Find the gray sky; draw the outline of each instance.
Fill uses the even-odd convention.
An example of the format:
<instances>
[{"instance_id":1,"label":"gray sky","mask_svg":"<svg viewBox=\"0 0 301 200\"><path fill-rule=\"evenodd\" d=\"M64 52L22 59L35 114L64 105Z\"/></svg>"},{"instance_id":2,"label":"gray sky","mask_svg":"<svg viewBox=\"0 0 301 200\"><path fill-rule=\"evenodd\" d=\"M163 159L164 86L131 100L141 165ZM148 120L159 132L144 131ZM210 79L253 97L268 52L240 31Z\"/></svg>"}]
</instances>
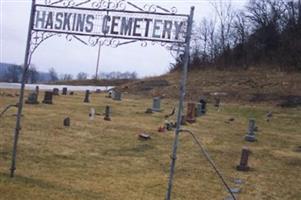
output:
<instances>
[{"instance_id":1,"label":"gray sky","mask_svg":"<svg viewBox=\"0 0 301 200\"><path fill-rule=\"evenodd\" d=\"M163 74L168 71L169 63L173 63L174 59L166 49L162 47L149 45L148 47L141 47L140 43L136 43L118 47L119 48L106 47L102 47L101 52L100 71L104 72L117 71L125 72L126 71L136 71L139 76L150 76ZM41 71L46 71L53 66L58 73L68 73L75 75L79 72L85 72L91 75L95 73L95 69L97 56L98 47L89 47L84 45L76 40L68 41L63 37L59 37L55 36L42 44L34 54L32 62ZM30 9L31 0L0 0L0 62L23 64L25 48ZM198 23L205 16L209 18L213 16L214 12L208 0L143 0L145 1L131 0L136 4L142 6L147 3L156 4L166 8L177 7L179 14L189 14L190 6L195 6L195 22ZM232 0L233 7L242 7L246 0Z\"/></svg>"}]
</instances>

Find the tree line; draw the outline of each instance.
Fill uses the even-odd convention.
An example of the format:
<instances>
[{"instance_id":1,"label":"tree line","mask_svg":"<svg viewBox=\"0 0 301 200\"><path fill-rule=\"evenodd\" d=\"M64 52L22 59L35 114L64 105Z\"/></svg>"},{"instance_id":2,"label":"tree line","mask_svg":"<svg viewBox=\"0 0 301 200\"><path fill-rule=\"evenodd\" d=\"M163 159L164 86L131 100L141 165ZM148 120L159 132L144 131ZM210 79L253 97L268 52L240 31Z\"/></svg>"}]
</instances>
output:
<instances>
[{"instance_id":1,"label":"tree line","mask_svg":"<svg viewBox=\"0 0 301 200\"><path fill-rule=\"evenodd\" d=\"M215 12L215 16L211 18L203 18L199 24L194 23L194 27L190 60L190 68L194 68L211 67L223 69L232 67L245 69L249 67L269 67L284 71L301 70L301 0L288 1L286 0L249 0L243 9L234 9L230 1L226 2L221 0L219 2L215 1L211 1L211 5ZM171 70L177 70L180 66L182 60L180 56Z\"/></svg>"},{"instance_id":2,"label":"tree line","mask_svg":"<svg viewBox=\"0 0 301 200\"><path fill-rule=\"evenodd\" d=\"M88 74L84 72L79 72L75 77L71 74L58 74L54 68L49 68L48 72L42 73L44 72L39 72L35 66L36 65L31 65L28 70L26 76L26 83L30 83L53 82L58 81L85 80L89 79L89 74ZM6 66L1 68L1 65L0 68L0 81L17 83L21 81L22 76L23 72L23 67L19 65L13 64L6 64ZM107 73L101 73L97 76L102 79L137 79L137 73L135 72L109 72ZM92 79L95 79L95 76L92 76Z\"/></svg>"}]
</instances>

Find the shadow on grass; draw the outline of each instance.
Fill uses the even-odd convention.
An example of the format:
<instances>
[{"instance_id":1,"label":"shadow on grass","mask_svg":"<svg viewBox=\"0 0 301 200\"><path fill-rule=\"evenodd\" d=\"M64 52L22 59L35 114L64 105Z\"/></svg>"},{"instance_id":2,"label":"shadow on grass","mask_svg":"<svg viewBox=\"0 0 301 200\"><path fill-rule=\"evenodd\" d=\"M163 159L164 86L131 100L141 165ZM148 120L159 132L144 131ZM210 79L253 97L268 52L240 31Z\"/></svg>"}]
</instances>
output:
<instances>
[{"instance_id":1,"label":"shadow on grass","mask_svg":"<svg viewBox=\"0 0 301 200\"><path fill-rule=\"evenodd\" d=\"M0 173L0 185L3 184L8 185L6 184L11 184L18 185L22 187L33 188L37 188L41 189L42 194L44 189L48 192L44 194L47 195L47 193L53 193L53 192L62 194L62 196L71 196L69 197L76 196L78 200L78 198L83 199L103 199L104 197L102 193L90 191L91 190L78 190L71 187L66 187L58 184L52 183L42 179L32 178L34 177L28 177L17 175L16 174L14 178L11 178L8 174L1 172Z\"/></svg>"}]
</instances>

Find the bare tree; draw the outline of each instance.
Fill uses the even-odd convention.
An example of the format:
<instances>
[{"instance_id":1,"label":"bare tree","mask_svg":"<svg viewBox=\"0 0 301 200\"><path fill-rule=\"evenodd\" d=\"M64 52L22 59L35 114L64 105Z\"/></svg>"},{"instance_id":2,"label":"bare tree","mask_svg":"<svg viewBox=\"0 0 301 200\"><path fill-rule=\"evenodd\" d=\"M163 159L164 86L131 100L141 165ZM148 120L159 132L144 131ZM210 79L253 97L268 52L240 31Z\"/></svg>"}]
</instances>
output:
<instances>
[{"instance_id":1,"label":"bare tree","mask_svg":"<svg viewBox=\"0 0 301 200\"><path fill-rule=\"evenodd\" d=\"M88 74L84 72L81 72L77 74L77 80L86 80L88 78Z\"/></svg>"},{"instance_id":2,"label":"bare tree","mask_svg":"<svg viewBox=\"0 0 301 200\"><path fill-rule=\"evenodd\" d=\"M54 68L50 68L48 74L49 72L50 80L53 81L57 81L58 79L58 75Z\"/></svg>"}]
</instances>

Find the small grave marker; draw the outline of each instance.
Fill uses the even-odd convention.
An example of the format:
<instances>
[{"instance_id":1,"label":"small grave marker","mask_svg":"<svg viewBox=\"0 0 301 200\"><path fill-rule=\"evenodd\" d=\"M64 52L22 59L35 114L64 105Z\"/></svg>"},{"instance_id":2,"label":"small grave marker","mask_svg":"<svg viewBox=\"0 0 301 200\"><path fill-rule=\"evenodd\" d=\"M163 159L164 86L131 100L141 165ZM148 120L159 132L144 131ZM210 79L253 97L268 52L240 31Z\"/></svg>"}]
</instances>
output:
<instances>
[{"instance_id":1,"label":"small grave marker","mask_svg":"<svg viewBox=\"0 0 301 200\"><path fill-rule=\"evenodd\" d=\"M214 102L214 106L219 112L220 104L220 98L217 97L213 100L215 100Z\"/></svg>"},{"instance_id":2,"label":"small grave marker","mask_svg":"<svg viewBox=\"0 0 301 200\"><path fill-rule=\"evenodd\" d=\"M250 153L250 150L246 147L245 146L242 150L240 163L237 167L237 170L240 171L249 171L250 167L248 165L248 161Z\"/></svg>"},{"instance_id":3,"label":"small grave marker","mask_svg":"<svg viewBox=\"0 0 301 200\"><path fill-rule=\"evenodd\" d=\"M112 97L113 100L117 101L121 101L122 99L122 93L119 91L115 91L111 94L113 94Z\"/></svg>"},{"instance_id":4,"label":"small grave marker","mask_svg":"<svg viewBox=\"0 0 301 200\"><path fill-rule=\"evenodd\" d=\"M59 94L59 89L57 88L53 88L53 95L58 96Z\"/></svg>"},{"instance_id":5,"label":"small grave marker","mask_svg":"<svg viewBox=\"0 0 301 200\"><path fill-rule=\"evenodd\" d=\"M156 97L154 98L153 99L153 104L152 111L155 112L160 112L161 110L160 106L161 108L161 101L160 97Z\"/></svg>"},{"instance_id":6,"label":"small grave marker","mask_svg":"<svg viewBox=\"0 0 301 200\"><path fill-rule=\"evenodd\" d=\"M201 103L197 103L196 106L196 113L195 111L196 117L201 117L203 114L203 108Z\"/></svg>"},{"instance_id":7,"label":"small grave marker","mask_svg":"<svg viewBox=\"0 0 301 200\"><path fill-rule=\"evenodd\" d=\"M39 94L39 86L36 86L35 88L35 92L38 98Z\"/></svg>"},{"instance_id":8,"label":"small grave marker","mask_svg":"<svg viewBox=\"0 0 301 200\"><path fill-rule=\"evenodd\" d=\"M34 93L30 93L27 100L24 102L27 104L39 104L38 100L38 96L37 93L33 92Z\"/></svg>"},{"instance_id":9,"label":"small grave marker","mask_svg":"<svg viewBox=\"0 0 301 200\"><path fill-rule=\"evenodd\" d=\"M90 111L89 116L90 120L94 120L95 118L95 108L91 108Z\"/></svg>"},{"instance_id":10,"label":"small grave marker","mask_svg":"<svg viewBox=\"0 0 301 200\"><path fill-rule=\"evenodd\" d=\"M203 115L206 114L207 108L207 104L206 100L202 98L202 100L201 98L199 102L201 105L201 111Z\"/></svg>"},{"instance_id":11,"label":"small grave marker","mask_svg":"<svg viewBox=\"0 0 301 200\"><path fill-rule=\"evenodd\" d=\"M84 101L85 103L89 103L90 101L89 97L90 93L89 89L88 91L87 89L85 93L85 97Z\"/></svg>"},{"instance_id":12,"label":"small grave marker","mask_svg":"<svg viewBox=\"0 0 301 200\"><path fill-rule=\"evenodd\" d=\"M140 140L147 141L145 140L150 140L151 138L151 136L147 134L144 133L140 133L142 134L138 134L140 135L138 136Z\"/></svg>"},{"instance_id":13,"label":"small grave marker","mask_svg":"<svg viewBox=\"0 0 301 200\"><path fill-rule=\"evenodd\" d=\"M256 127L255 122L256 124L255 119L250 119L249 122L248 131L246 137L245 135L245 140L249 142L255 142L256 140L255 129Z\"/></svg>"},{"instance_id":14,"label":"small grave marker","mask_svg":"<svg viewBox=\"0 0 301 200\"><path fill-rule=\"evenodd\" d=\"M146 108L148 109L144 112L147 114L152 114L153 112L154 111L150 108Z\"/></svg>"},{"instance_id":15,"label":"small grave marker","mask_svg":"<svg viewBox=\"0 0 301 200\"><path fill-rule=\"evenodd\" d=\"M70 127L71 122L70 117L68 117L64 119L63 124L65 127Z\"/></svg>"},{"instance_id":16,"label":"small grave marker","mask_svg":"<svg viewBox=\"0 0 301 200\"><path fill-rule=\"evenodd\" d=\"M195 123L196 121L195 115L196 116L195 112L196 108L196 104L191 102L189 103L188 104L187 110L186 121L190 123Z\"/></svg>"},{"instance_id":17,"label":"small grave marker","mask_svg":"<svg viewBox=\"0 0 301 200\"><path fill-rule=\"evenodd\" d=\"M68 89L69 88L65 87L62 89L62 95L67 95Z\"/></svg>"},{"instance_id":18,"label":"small grave marker","mask_svg":"<svg viewBox=\"0 0 301 200\"><path fill-rule=\"evenodd\" d=\"M53 98L53 93L49 91L46 91L44 94L44 100L41 102L44 104L53 104L53 100L52 102Z\"/></svg>"},{"instance_id":19,"label":"small grave marker","mask_svg":"<svg viewBox=\"0 0 301 200\"><path fill-rule=\"evenodd\" d=\"M109 121L111 121L111 107L110 106L106 106L105 111L105 115L104 120Z\"/></svg>"}]
</instances>

